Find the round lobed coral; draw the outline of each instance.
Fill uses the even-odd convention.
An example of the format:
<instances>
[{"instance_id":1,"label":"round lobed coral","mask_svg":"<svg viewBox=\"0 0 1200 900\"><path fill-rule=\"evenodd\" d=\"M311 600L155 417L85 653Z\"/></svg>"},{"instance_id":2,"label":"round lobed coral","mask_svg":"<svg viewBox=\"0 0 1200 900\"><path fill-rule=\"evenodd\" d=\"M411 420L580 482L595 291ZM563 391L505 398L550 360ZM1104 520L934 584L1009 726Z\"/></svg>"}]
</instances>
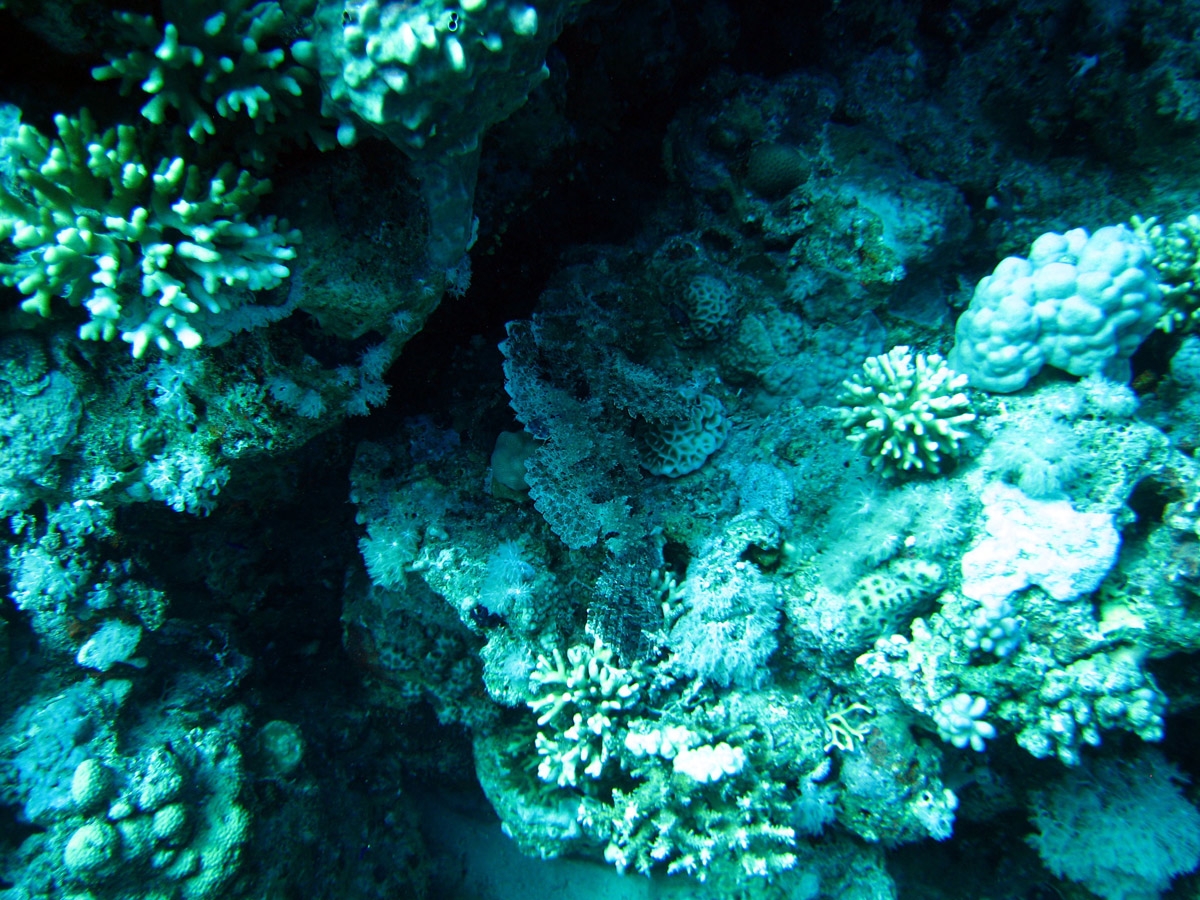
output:
<instances>
[{"instance_id":1,"label":"round lobed coral","mask_svg":"<svg viewBox=\"0 0 1200 900\"><path fill-rule=\"evenodd\" d=\"M850 441L860 446L871 458L872 466L891 476L914 471L939 474L947 460L957 456L961 442L968 434L961 427L976 419L964 389L968 378L951 369L940 355L913 354L908 346L897 346L886 354L867 358L862 372L843 382L841 424Z\"/></svg>"},{"instance_id":2,"label":"round lobed coral","mask_svg":"<svg viewBox=\"0 0 1200 900\"><path fill-rule=\"evenodd\" d=\"M1149 244L1125 226L1107 226L1090 235L1082 228L1043 234L1030 246L1029 258L1007 257L977 285L969 307L958 320L950 362L958 370L968 375L972 386L990 392L1008 393L1022 389L1045 363L1077 376L1099 375L1128 381L1129 359L1159 321L1164 309L1158 274L1151 262Z\"/></svg>"}]
</instances>

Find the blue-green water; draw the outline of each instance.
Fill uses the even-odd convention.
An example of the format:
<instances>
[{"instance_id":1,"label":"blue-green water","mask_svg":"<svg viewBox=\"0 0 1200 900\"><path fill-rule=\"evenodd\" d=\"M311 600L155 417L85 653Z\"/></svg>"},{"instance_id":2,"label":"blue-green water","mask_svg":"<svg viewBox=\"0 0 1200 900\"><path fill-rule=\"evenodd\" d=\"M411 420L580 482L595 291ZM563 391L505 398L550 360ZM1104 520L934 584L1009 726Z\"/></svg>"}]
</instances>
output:
<instances>
[{"instance_id":1,"label":"blue-green water","mask_svg":"<svg viewBox=\"0 0 1200 900\"><path fill-rule=\"evenodd\" d=\"M0 515L5 519L0 644L0 900L673 898L1127 900L1195 894L1200 828L1193 777L1200 614L1200 157L1200 6L1142 0L758 3L585 0L161 0L1 0L0 22Z\"/></svg>"}]
</instances>

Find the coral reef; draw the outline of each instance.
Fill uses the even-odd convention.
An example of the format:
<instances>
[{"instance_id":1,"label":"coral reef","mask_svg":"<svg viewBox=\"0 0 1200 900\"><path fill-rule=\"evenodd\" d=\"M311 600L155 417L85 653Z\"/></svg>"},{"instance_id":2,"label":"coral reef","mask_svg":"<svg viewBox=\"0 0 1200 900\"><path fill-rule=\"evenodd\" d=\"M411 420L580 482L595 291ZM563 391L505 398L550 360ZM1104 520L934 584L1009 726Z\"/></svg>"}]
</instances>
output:
<instances>
[{"instance_id":1,"label":"coral reef","mask_svg":"<svg viewBox=\"0 0 1200 900\"><path fill-rule=\"evenodd\" d=\"M1192 896L1200 857L1197 661L1200 657L1200 308L1197 296L1200 76L1196 4L1028 0L820 4L572 0L0 0L0 580L0 900L350 900L536 896L770 900Z\"/></svg>"}]
</instances>

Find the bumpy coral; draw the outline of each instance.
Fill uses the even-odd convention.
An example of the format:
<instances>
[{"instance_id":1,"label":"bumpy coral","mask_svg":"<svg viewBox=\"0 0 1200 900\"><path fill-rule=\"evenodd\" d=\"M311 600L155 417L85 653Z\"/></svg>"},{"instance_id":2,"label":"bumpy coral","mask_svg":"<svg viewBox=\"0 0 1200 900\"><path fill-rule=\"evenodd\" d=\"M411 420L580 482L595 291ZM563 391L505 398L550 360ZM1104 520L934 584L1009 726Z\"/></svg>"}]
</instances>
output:
<instances>
[{"instance_id":1,"label":"bumpy coral","mask_svg":"<svg viewBox=\"0 0 1200 900\"><path fill-rule=\"evenodd\" d=\"M1149 245L1125 226L1108 226L1090 235L1083 229L1041 235L1030 247L1029 258L1008 257L977 285L970 305L956 324L956 342L950 356L951 365L968 375L973 386L996 393L1020 390L1046 363L1077 376L1101 374L1128 378L1128 360L1157 323L1163 309L1157 274L1150 262Z\"/></svg>"},{"instance_id":2,"label":"bumpy coral","mask_svg":"<svg viewBox=\"0 0 1200 900\"><path fill-rule=\"evenodd\" d=\"M172 723L117 737L118 709L132 686L112 679L105 688L83 681L52 697L35 695L17 713L9 731L0 737L3 752L0 768L0 793L46 836L39 844L29 846L42 857L35 863L15 870L18 896L84 896L105 900L134 896L213 900L237 873L250 832L251 814L239 801L246 771L240 745L244 711L227 708L206 725Z\"/></svg>"},{"instance_id":3,"label":"bumpy coral","mask_svg":"<svg viewBox=\"0 0 1200 900\"><path fill-rule=\"evenodd\" d=\"M319 3L315 43L322 75L327 85L329 113L367 123L385 133L392 141L414 153L429 147L437 152L460 152L474 148L485 128L507 117L548 74L543 63L545 50L561 28L563 16L579 0L532 4L471 0L456 4L432 0L402 4L365 0Z\"/></svg>"},{"instance_id":4,"label":"bumpy coral","mask_svg":"<svg viewBox=\"0 0 1200 900\"><path fill-rule=\"evenodd\" d=\"M915 471L938 475L948 460L958 455L961 441L968 435L961 427L975 420L969 399L964 392L967 377L953 371L940 355L913 354L907 346L897 346L884 355L867 358L862 371L843 383L841 423L850 441L860 446L869 456L873 467L891 476Z\"/></svg>"},{"instance_id":5,"label":"bumpy coral","mask_svg":"<svg viewBox=\"0 0 1200 900\"><path fill-rule=\"evenodd\" d=\"M538 3L538 8L521 2L468 0L455 4L432 0L410 3L385 3L378 0L328 0L317 5L313 51L327 93L323 112L342 121L337 137L345 145L355 140L360 125L382 133L414 158L431 220L429 255L439 267L453 267L474 240L473 199L481 136L488 127L508 117L549 74L544 55L577 0Z\"/></svg>"}]
</instances>

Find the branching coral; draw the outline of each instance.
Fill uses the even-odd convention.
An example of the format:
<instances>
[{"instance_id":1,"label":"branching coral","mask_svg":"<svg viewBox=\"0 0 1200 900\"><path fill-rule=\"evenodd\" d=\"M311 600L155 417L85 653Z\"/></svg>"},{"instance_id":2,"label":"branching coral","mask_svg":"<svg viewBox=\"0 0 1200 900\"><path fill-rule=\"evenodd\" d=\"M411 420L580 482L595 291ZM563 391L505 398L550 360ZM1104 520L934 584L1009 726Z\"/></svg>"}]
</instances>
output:
<instances>
[{"instance_id":1,"label":"branching coral","mask_svg":"<svg viewBox=\"0 0 1200 900\"><path fill-rule=\"evenodd\" d=\"M157 126L168 122L173 111L193 141L201 142L217 133L214 115L231 121L243 116L253 121L255 134L263 136L283 118L300 109L305 88L311 88L315 100L315 75L296 59L311 54L311 46L302 41L285 50L289 16L279 2L168 2L163 5L169 21L161 27L153 17L120 11L117 15L135 48L122 55L108 54L108 64L93 69L93 77L102 81L119 79L122 95L138 88L150 97L141 108L142 115ZM310 8L314 4L301 2L298 6Z\"/></svg>"},{"instance_id":2,"label":"branching coral","mask_svg":"<svg viewBox=\"0 0 1200 900\"><path fill-rule=\"evenodd\" d=\"M958 454L961 441L968 435L961 427L976 419L964 390L968 378L951 370L940 355L913 354L907 346L897 346L886 354L868 358L863 365L863 371L843 383L841 423L850 441L858 445L870 456L872 466L891 476L916 471L939 475L947 461Z\"/></svg>"},{"instance_id":3,"label":"branching coral","mask_svg":"<svg viewBox=\"0 0 1200 900\"><path fill-rule=\"evenodd\" d=\"M133 126L121 125L101 131L86 109L78 117L56 116L57 139L48 138L24 124L4 148L16 165L15 184L0 188L0 240L10 240L19 253L12 263L0 263L0 280L26 294L23 310L49 317L56 297L86 309L91 319L79 328L83 339L110 340L118 336L129 343L136 358L152 346L164 352L201 345L207 321L245 303L246 292L274 288L286 278L299 234L271 216L252 221L247 218L271 184L227 163L211 173L177 155L154 159L146 139Z\"/></svg>"},{"instance_id":4,"label":"branching coral","mask_svg":"<svg viewBox=\"0 0 1200 900\"><path fill-rule=\"evenodd\" d=\"M1135 233L1152 248L1151 263L1158 275L1164 299L1164 308L1157 324L1158 329L1168 332L1181 331L1194 332L1200 324L1200 287L1196 286L1200 278L1200 215L1193 214L1181 221L1163 226L1155 216L1145 219L1134 217L1132 223Z\"/></svg>"},{"instance_id":5,"label":"branching coral","mask_svg":"<svg viewBox=\"0 0 1200 900\"><path fill-rule=\"evenodd\" d=\"M594 779L599 778L610 755L613 732L611 715L636 706L640 696L639 672L637 667L625 668L618 666L612 650L597 637L592 646L580 644L567 649L566 660L556 648L552 661L543 655L539 657L531 679L542 690L540 695L528 704L538 714L538 726L553 725L559 732L551 737L539 731L536 744L541 760L538 771L542 780L555 782L560 786L575 786L581 772Z\"/></svg>"}]
</instances>

